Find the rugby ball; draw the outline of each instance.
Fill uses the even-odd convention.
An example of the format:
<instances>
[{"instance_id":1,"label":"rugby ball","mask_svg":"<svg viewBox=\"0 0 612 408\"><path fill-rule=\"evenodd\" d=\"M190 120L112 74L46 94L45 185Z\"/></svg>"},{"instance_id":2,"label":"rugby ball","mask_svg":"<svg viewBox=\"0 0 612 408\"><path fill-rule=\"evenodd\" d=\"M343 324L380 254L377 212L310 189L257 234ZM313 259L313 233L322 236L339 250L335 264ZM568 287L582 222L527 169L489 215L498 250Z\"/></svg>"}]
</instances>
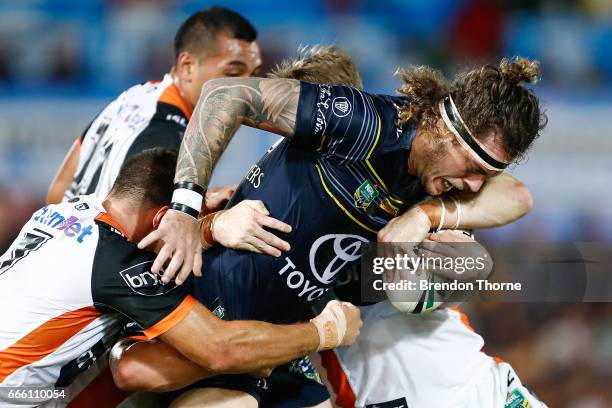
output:
<instances>
[{"instance_id":1,"label":"rugby ball","mask_svg":"<svg viewBox=\"0 0 612 408\"><path fill-rule=\"evenodd\" d=\"M428 271L424 271L408 276L407 282L413 282L411 289L397 290L387 290L387 296L390 302L400 311L407 314L419 314L431 312L443 306L454 292L448 290L436 289L436 284L450 282L451 280ZM453 231L461 232L474 240L474 233L470 230L460 230L458 229ZM394 282L399 282L399 278L396 274Z\"/></svg>"}]
</instances>

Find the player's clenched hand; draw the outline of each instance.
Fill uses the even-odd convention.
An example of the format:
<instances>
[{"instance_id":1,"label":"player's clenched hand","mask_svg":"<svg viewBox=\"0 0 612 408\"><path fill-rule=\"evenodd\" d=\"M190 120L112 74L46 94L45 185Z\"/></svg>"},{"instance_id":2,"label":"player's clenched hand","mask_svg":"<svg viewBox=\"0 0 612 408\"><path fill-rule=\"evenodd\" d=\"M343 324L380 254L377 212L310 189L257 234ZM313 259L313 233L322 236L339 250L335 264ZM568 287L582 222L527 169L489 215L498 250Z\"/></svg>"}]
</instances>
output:
<instances>
[{"instance_id":1,"label":"player's clenched hand","mask_svg":"<svg viewBox=\"0 0 612 408\"><path fill-rule=\"evenodd\" d=\"M429 259L440 258L440 262L433 261L427 270L439 276L445 277L450 279L465 280L484 279L488 277L493 267L493 260L486 248L469 236L460 231L450 230L444 230L437 233L429 234L420 246L418 254ZM457 270L441 268L445 259L457 259L461 258L474 260L478 262L477 264L465 263L465 267Z\"/></svg>"},{"instance_id":2,"label":"player's clenched hand","mask_svg":"<svg viewBox=\"0 0 612 408\"><path fill-rule=\"evenodd\" d=\"M353 305L347 302L341 302L337 300L331 300L320 314L311 320L316 328L320 338L320 342L318 350L324 350L334 348L342 345L347 346L353 344L361 329L362 323L359 309Z\"/></svg>"},{"instance_id":3,"label":"player's clenched hand","mask_svg":"<svg viewBox=\"0 0 612 408\"><path fill-rule=\"evenodd\" d=\"M431 221L425 212L417 206L411 208L401 215L393 219L382 229L378 232L377 237L378 242L388 242L419 243L423 241L431 229Z\"/></svg>"},{"instance_id":4,"label":"player's clenched hand","mask_svg":"<svg viewBox=\"0 0 612 408\"><path fill-rule=\"evenodd\" d=\"M225 186L210 188L206 191L205 201L204 205L202 209L202 214L207 214L218 211L224 208L227 203L231 197L234 193L238 185L235 184Z\"/></svg>"},{"instance_id":5,"label":"player's clenched hand","mask_svg":"<svg viewBox=\"0 0 612 408\"><path fill-rule=\"evenodd\" d=\"M138 247L143 249L159 240L164 242L151 268L151 272L158 273L166 263L170 261L163 274L162 280L165 284L174 278L177 284L182 284L193 269L195 276L201 276L202 254L200 235L197 220L179 211L168 210L162 219L158 228L140 241Z\"/></svg>"},{"instance_id":6,"label":"player's clenched hand","mask_svg":"<svg viewBox=\"0 0 612 408\"><path fill-rule=\"evenodd\" d=\"M412 253L412 247L422 242L427 236L431 228L431 222L427 214L420 207L416 206L411 208L401 215L392 219L385 227L378 232L377 237L378 242L385 243L388 245L380 245L377 249L379 253L378 256L385 258L394 258L397 253ZM389 269L385 272L386 282L392 282L400 280L404 280L408 278L406 270L401 270ZM402 245L389 245L392 243L402 243Z\"/></svg>"},{"instance_id":7,"label":"player's clenched hand","mask_svg":"<svg viewBox=\"0 0 612 408\"><path fill-rule=\"evenodd\" d=\"M292 227L270 216L263 202L256 200L245 200L225 211L214 220L213 237L218 243L226 247L238 250L244 250L271 255L277 257L281 255L281 251L290 251L290 244L263 228L266 227L286 233L291 232Z\"/></svg>"}]
</instances>

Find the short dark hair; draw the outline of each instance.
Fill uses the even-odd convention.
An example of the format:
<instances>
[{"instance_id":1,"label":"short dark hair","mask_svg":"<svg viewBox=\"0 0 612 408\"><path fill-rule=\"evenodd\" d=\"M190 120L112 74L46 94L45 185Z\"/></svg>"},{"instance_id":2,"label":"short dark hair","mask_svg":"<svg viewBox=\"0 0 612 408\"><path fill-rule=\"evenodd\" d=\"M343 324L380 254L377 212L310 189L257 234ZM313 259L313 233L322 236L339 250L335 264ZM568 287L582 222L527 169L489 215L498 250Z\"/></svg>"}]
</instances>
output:
<instances>
[{"instance_id":1,"label":"short dark hair","mask_svg":"<svg viewBox=\"0 0 612 408\"><path fill-rule=\"evenodd\" d=\"M177 149L161 148L154 148L145 150L131 157L124 162L109 195L130 199L149 208L170 204L174 188L173 183L178 154Z\"/></svg>"},{"instance_id":2,"label":"short dark hair","mask_svg":"<svg viewBox=\"0 0 612 408\"><path fill-rule=\"evenodd\" d=\"M175 60L177 59L180 53L184 51L199 52L205 49L207 53L212 53L216 52L217 42L217 36L221 33L225 33L236 39L252 42L256 40L257 36L257 31L249 21L241 15L224 7L214 6L194 13L180 26L175 36L174 45Z\"/></svg>"}]
</instances>

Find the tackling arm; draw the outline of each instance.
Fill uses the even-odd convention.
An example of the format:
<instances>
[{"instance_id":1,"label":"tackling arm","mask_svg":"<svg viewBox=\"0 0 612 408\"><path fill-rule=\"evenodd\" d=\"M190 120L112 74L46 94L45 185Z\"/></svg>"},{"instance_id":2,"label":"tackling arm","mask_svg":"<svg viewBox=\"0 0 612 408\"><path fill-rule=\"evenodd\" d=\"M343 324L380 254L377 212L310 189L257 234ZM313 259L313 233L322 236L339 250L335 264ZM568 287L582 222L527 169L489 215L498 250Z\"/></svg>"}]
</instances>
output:
<instances>
[{"instance_id":1,"label":"tackling arm","mask_svg":"<svg viewBox=\"0 0 612 408\"><path fill-rule=\"evenodd\" d=\"M262 129L287 137L292 136L295 128L300 87L299 81L289 79L231 78L210 80L203 86L201 95L194 113L184 136L179 153L175 182L186 181L195 183L205 188L208 186L214 166L241 124Z\"/></svg>"},{"instance_id":2,"label":"tackling arm","mask_svg":"<svg viewBox=\"0 0 612 408\"><path fill-rule=\"evenodd\" d=\"M312 323L281 326L255 321L224 321L216 317L202 305L197 304L191 313L174 327L162 335L160 339L172 346L183 355L199 365L216 374L249 372L283 363L315 351L319 345L319 336L316 328Z\"/></svg>"},{"instance_id":3,"label":"tackling arm","mask_svg":"<svg viewBox=\"0 0 612 408\"><path fill-rule=\"evenodd\" d=\"M196 364L182 355L172 347L163 342L155 340L149 341L135 341L124 339L114 345L110 355L110 366L115 384L121 389L134 391L145 390L157 392L168 392L185 387L199 380L214 375L209 371Z\"/></svg>"},{"instance_id":4,"label":"tackling arm","mask_svg":"<svg viewBox=\"0 0 612 408\"><path fill-rule=\"evenodd\" d=\"M461 202L461 219L458 228L467 229L476 229L498 227L513 222L527 214L533 206L532 197L527 187L521 182L509 174L503 173L488 180L479 192L475 193L467 192L457 192L451 194ZM432 223L432 228L437 228L441 217L441 205L440 200L434 199L420 205L429 217ZM446 199L445 204L447 212L443 228L452 228L456 223L458 214L456 206L452 200Z\"/></svg>"},{"instance_id":5,"label":"tackling arm","mask_svg":"<svg viewBox=\"0 0 612 408\"><path fill-rule=\"evenodd\" d=\"M253 321L224 321L215 316L203 306L199 304L180 322L159 337L164 343L148 342L134 345L130 350L120 345L113 349L111 367L117 385L124 389L143 389L165 391L181 388L207 376L224 374L260 372L269 368L320 350L353 343L361 327L360 311L355 306L342 302L330 302L323 312L309 323L282 325Z\"/></svg>"},{"instance_id":6,"label":"tackling arm","mask_svg":"<svg viewBox=\"0 0 612 408\"><path fill-rule=\"evenodd\" d=\"M533 205L530 192L525 185L510 175L503 173L488 180L478 193L464 192L450 193L461 203L461 218L457 228L466 229L492 228L510 223L520 218L529 212ZM442 204L439 198L443 199L445 204L445 214L443 228L454 228L457 223L458 213L456 204L449 198L449 193L414 206L401 215L393 219L382 229L378 233L378 242L422 242L431 229L437 229L442 217Z\"/></svg>"},{"instance_id":7,"label":"tackling arm","mask_svg":"<svg viewBox=\"0 0 612 408\"><path fill-rule=\"evenodd\" d=\"M294 133L301 82L289 79L225 78L208 81L204 86L199 100L181 143L175 176L175 182L191 182L207 189L215 165L240 125L245 124L289 137ZM195 276L200 276L202 261L196 219L178 211L170 210L162 220L159 227L139 242L139 247L144 248L159 240L163 240L164 244L151 268L151 272L158 273L163 265L169 261L162 278L165 283L174 277L177 283L181 284L193 270Z\"/></svg>"}]
</instances>

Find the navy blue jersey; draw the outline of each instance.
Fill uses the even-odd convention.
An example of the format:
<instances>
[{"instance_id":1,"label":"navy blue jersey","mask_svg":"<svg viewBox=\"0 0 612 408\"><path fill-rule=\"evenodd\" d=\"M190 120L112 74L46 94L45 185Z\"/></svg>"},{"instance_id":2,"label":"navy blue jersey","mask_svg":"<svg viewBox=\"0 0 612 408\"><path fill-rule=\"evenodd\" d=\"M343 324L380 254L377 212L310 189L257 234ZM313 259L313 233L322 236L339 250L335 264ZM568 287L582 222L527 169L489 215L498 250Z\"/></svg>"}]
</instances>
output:
<instances>
[{"instance_id":1,"label":"navy blue jersey","mask_svg":"<svg viewBox=\"0 0 612 408\"><path fill-rule=\"evenodd\" d=\"M228 205L232 206L245 199L262 200L272 216L292 225L293 232L278 235L291 244L291 250L278 258L215 247L205 253L205 274L196 287L196 295L208 306L223 312L229 319L255 319L281 323L292 322L305 316L311 304L329 289L340 271L359 259L363 243L376 239L376 232L407 207L423 199L426 194L418 179L408 174L408 162L415 126L410 124L403 128L398 126L398 107L409 102L404 98L382 95L373 95L348 87L302 83L297 118L295 135L276 144L251 168Z\"/></svg>"}]
</instances>

